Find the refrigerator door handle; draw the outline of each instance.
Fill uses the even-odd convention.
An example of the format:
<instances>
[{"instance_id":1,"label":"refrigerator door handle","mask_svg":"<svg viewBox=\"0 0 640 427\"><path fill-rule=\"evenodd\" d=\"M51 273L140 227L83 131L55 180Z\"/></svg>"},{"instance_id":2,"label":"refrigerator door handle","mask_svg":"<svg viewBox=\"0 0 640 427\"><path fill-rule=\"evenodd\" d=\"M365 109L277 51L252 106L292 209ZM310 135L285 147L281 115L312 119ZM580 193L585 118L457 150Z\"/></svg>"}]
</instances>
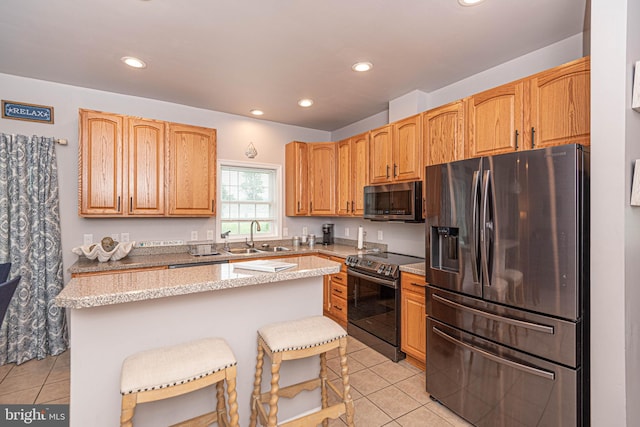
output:
<instances>
[{"instance_id":1,"label":"refrigerator door handle","mask_svg":"<svg viewBox=\"0 0 640 427\"><path fill-rule=\"evenodd\" d=\"M434 333L445 339L453 344L464 348L470 351L478 354L497 363L502 364L529 374L535 375L551 381L555 381L555 373L544 370L539 368L526 365L509 360L495 355L485 350L483 350L468 344L450 335L434 326L432 329Z\"/></svg>"},{"instance_id":2,"label":"refrigerator door handle","mask_svg":"<svg viewBox=\"0 0 640 427\"><path fill-rule=\"evenodd\" d=\"M490 198L491 178L491 174L489 170L483 172L482 195L482 212L481 221L482 227L480 231L481 241L480 250L481 248L481 259L482 275L485 286L491 286L491 278L492 274L490 270L491 266L493 246L492 244L493 238L493 219L491 215L489 203Z\"/></svg>"},{"instance_id":3,"label":"refrigerator door handle","mask_svg":"<svg viewBox=\"0 0 640 427\"><path fill-rule=\"evenodd\" d=\"M433 299L457 309L503 323L509 324L517 327L521 327L538 332L554 335L554 327L520 320L519 320L495 314L481 310L466 306L466 305L453 301L435 294L431 294Z\"/></svg>"},{"instance_id":4,"label":"refrigerator door handle","mask_svg":"<svg viewBox=\"0 0 640 427\"><path fill-rule=\"evenodd\" d=\"M479 220L478 215L479 207L480 173L479 171L474 171L472 181L472 196L471 200L472 212L471 214L472 218L472 228L470 234L470 252L472 267L473 279L474 283L479 283L480 279L480 266L478 262L479 248L478 244L480 240L479 233Z\"/></svg>"}]
</instances>

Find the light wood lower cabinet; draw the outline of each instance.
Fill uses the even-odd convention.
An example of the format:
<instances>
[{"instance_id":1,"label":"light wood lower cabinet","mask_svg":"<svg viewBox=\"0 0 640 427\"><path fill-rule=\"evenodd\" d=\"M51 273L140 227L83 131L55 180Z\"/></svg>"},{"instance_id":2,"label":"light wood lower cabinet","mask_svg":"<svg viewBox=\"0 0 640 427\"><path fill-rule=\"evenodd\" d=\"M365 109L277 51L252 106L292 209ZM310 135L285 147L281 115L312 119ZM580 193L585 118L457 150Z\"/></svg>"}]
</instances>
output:
<instances>
[{"instance_id":1,"label":"light wood lower cabinet","mask_svg":"<svg viewBox=\"0 0 640 427\"><path fill-rule=\"evenodd\" d=\"M425 277L410 273L402 272L401 277L401 349L407 356L407 361L424 370L426 365L426 330Z\"/></svg>"},{"instance_id":2,"label":"light wood lower cabinet","mask_svg":"<svg viewBox=\"0 0 640 427\"><path fill-rule=\"evenodd\" d=\"M343 258L319 255L318 256L343 264L340 273L324 276L323 309L324 315L332 319L345 328L347 327L347 278L346 265Z\"/></svg>"}]
</instances>

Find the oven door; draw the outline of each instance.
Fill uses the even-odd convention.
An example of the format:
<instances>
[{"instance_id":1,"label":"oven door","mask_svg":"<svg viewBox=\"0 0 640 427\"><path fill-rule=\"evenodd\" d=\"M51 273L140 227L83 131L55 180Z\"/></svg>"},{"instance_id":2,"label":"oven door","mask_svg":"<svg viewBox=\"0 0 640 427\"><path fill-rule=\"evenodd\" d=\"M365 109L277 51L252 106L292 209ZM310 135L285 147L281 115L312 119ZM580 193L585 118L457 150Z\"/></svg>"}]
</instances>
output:
<instances>
[{"instance_id":1,"label":"oven door","mask_svg":"<svg viewBox=\"0 0 640 427\"><path fill-rule=\"evenodd\" d=\"M399 280L373 276L348 268L348 308L347 312L348 322L348 333L395 361L402 358L399 351L400 341L400 315Z\"/></svg>"}]
</instances>

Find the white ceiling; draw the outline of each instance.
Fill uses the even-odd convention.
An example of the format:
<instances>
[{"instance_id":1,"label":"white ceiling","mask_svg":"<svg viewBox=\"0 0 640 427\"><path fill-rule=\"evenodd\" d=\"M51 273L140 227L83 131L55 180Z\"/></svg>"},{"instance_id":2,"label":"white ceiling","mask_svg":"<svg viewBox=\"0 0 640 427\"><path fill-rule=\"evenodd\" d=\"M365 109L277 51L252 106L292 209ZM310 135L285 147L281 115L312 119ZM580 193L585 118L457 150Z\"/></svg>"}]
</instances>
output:
<instances>
[{"instance_id":1,"label":"white ceiling","mask_svg":"<svg viewBox=\"0 0 640 427\"><path fill-rule=\"evenodd\" d=\"M456 0L314 0L0 0L0 73L5 73L144 97L247 116L252 108L264 109L266 120L331 131L388 109L388 101L415 90L431 91L583 31L588 0L488 0L475 7L461 7ZM120 62L121 56L138 56L149 64L145 70L132 70ZM350 65L363 59L375 63L370 73L354 73ZM306 110L299 107L296 100L306 97L314 98L315 104Z\"/></svg>"}]
</instances>

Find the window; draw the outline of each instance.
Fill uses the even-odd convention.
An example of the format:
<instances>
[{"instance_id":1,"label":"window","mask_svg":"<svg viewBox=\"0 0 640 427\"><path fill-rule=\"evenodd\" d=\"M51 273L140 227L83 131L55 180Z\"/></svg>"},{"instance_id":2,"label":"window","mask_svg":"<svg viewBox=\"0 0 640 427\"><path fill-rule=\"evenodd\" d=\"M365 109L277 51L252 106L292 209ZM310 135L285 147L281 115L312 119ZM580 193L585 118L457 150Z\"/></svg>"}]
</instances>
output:
<instances>
[{"instance_id":1,"label":"window","mask_svg":"<svg viewBox=\"0 0 640 427\"><path fill-rule=\"evenodd\" d=\"M259 222L261 230L257 232L254 227L254 238L279 237L280 173L281 167L277 165L262 165L235 163L227 161L221 161L219 165L220 174L218 226L220 233L230 231L229 240L243 239L250 235L251 221L255 220Z\"/></svg>"}]
</instances>

